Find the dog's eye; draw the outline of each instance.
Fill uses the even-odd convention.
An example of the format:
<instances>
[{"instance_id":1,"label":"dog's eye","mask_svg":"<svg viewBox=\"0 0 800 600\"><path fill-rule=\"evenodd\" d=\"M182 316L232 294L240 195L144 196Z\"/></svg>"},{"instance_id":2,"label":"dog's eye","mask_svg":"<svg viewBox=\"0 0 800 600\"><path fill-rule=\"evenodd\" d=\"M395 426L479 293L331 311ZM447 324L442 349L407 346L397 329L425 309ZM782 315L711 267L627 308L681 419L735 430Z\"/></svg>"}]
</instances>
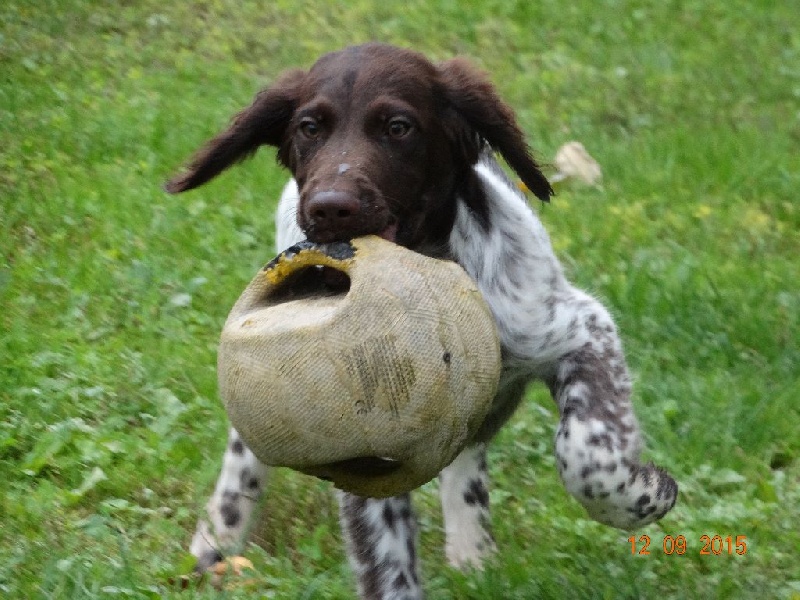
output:
<instances>
[{"instance_id":1,"label":"dog's eye","mask_svg":"<svg viewBox=\"0 0 800 600\"><path fill-rule=\"evenodd\" d=\"M397 117L390 119L387 125L387 132L389 136L395 139L400 139L408 135L412 128L411 122L404 118L400 117Z\"/></svg>"},{"instance_id":2,"label":"dog's eye","mask_svg":"<svg viewBox=\"0 0 800 600\"><path fill-rule=\"evenodd\" d=\"M300 132L308 139L317 139L321 133L321 128L317 120L310 117L305 117L300 121L299 128Z\"/></svg>"}]
</instances>

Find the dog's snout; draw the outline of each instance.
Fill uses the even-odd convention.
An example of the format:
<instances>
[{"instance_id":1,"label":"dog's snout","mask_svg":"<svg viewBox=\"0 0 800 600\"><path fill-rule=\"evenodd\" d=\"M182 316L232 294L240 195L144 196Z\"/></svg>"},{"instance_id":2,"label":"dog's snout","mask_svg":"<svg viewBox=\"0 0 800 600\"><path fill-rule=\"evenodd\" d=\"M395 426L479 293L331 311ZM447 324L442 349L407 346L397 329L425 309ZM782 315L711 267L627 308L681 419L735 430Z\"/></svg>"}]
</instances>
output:
<instances>
[{"instance_id":1,"label":"dog's snout","mask_svg":"<svg viewBox=\"0 0 800 600\"><path fill-rule=\"evenodd\" d=\"M305 209L305 216L313 231L325 238L329 237L334 238L345 236L350 233L361 212L361 203L358 197L352 193L334 190L327 190L314 192L308 199Z\"/></svg>"},{"instance_id":2,"label":"dog's snout","mask_svg":"<svg viewBox=\"0 0 800 600\"><path fill-rule=\"evenodd\" d=\"M349 219L358 214L360 205L359 199L351 193L331 190L314 193L309 199L307 207L308 215L319 224L323 224L335 227L337 222Z\"/></svg>"}]
</instances>

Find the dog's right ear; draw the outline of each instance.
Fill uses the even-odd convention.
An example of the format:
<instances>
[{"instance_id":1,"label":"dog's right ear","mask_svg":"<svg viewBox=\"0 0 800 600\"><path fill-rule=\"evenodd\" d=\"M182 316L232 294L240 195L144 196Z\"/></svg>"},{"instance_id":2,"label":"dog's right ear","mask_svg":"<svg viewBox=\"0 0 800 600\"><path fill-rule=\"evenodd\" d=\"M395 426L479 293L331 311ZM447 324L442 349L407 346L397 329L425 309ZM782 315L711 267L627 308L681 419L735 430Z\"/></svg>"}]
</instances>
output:
<instances>
[{"instance_id":1,"label":"dog's right ear","mask_svg":"<svg viewBox=\"0 0 800 600\"><path fill-rule=\"evenodd\" d=\"M211 140L197 152L184 172L175 176L164 185L165 190L170 193L178 193L192 189L207 182L235 163L250 156L262 145L281 146L285 133L299 100L302 86L306 76L305 70L292 70L283 74L274 84L258 93L252 104L235 116L230 126Z\"/></svg>"}]
</instances>

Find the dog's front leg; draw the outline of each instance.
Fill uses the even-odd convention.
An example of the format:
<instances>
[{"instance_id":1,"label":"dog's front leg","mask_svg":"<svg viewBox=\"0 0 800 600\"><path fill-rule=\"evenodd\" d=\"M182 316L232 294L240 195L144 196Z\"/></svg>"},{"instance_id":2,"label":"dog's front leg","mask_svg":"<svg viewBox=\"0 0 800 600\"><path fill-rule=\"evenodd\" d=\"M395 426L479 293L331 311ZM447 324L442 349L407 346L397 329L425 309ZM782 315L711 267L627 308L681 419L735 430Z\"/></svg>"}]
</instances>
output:
<instances>
[{"instance_id":1,"label":"dog's front leg","mask_svg":"<svg viewBox=\"0 0 800 600\"><path fill-rule=\"evenodd\" d=\"M420 600L423 594L418 575L416 542L417 524L413 513L409 494L383 499L368 499L341 492L338 496L340 507L340 518L349 560L357 579L360 598L367 600Z\"/></svg>"},{"instance_id":2,"label":"dog's front leg","mask_svg":"<svg viewBox=\"0 0 800 600\"><path fill-rule=\"evenodd\" d=\"M240 438L237 432L231 427L223 461L223 465L213 493L207 504L207 519L199 522L190 546L190 552L198 558L196 570L203 571L222 559L227 552L239 551L246 538L249 525L265 488L268 468L260 463Z\"/></svg>"},{"instance_id":3,"label":"dog's front leg","mask_svg":"<svg viewBox=\"0 0 800 600\"><path fill-rule=\"evenodd\" d=\"M559 473L568 491L580 501L592 517L603 523L625 529L639 528L661 518L675 505L678 488L676 482L666 471L653 465L640 463L641 435L631 402L631 382L616 329L607 311L595 300L574 289L572 298L565 299L563 310L571 312L576 331L574 339L583 341L558 359L548 383L561 415L556 437L555 448Z\"/></svg>"}]
</instances>

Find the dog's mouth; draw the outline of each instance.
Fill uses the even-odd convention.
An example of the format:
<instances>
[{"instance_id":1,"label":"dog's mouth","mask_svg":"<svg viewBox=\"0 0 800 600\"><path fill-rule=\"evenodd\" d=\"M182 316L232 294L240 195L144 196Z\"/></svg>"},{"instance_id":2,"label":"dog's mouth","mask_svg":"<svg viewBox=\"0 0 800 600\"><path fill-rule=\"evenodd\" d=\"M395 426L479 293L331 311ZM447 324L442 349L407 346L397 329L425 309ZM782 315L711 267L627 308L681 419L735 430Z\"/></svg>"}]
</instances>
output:
<instances>
[{"instance_id":1,"label":"dog's mouth","mask_svg":"<svg viewBox=\"0 0 800 600\"><path fill-rule=\"evenodd\" d=\"M326 228L320 228L313 225L305 227L301 226L310 241L323 244L338 242L347 242L354 238L369 235L376 235L390 242L397 243L398 230L401 228L397 218L392 215L390 215L381 229L381 225L374 226L364 226L352 229L333 230Z\"/></svg>"},{"instance_id":2,"label":"dog's mouth","mask_svg":"<svg viewBox=\"0 0 800 600\"><path fill-rule=\"evenodd\" d=\"M398 228L398 223L396 218L392 216L389 219L388 225L384 229L377 234L384 239L391 242L396 243L397 234Z\"/></svg>"}]
</instances>

